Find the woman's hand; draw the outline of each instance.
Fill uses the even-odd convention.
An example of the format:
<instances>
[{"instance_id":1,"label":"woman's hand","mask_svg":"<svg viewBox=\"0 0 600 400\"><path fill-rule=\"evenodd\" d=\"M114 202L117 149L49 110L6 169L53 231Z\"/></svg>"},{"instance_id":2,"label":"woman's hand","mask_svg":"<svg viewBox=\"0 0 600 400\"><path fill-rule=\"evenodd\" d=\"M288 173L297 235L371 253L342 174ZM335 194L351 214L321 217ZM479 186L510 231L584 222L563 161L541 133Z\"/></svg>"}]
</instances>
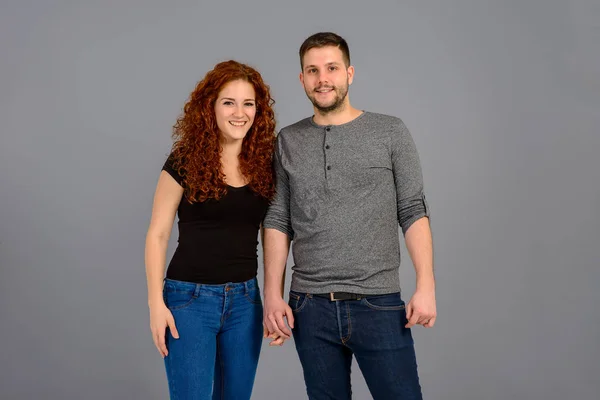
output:
<instances>
[{"instance_id":1,"label":"woman's hand","mask_svg":"<svg viewBox=\"0 0 600 400\"><path fill-rule=\"evenodd\" d=\"M154 343L159 352L163 358L168 355L168 351L165 340L166 332L166 328L168 327L172 335L175 339L179 338L172 313L162 301L154 306L150 306L150 326Z\"/></svg>"}]
</instances>

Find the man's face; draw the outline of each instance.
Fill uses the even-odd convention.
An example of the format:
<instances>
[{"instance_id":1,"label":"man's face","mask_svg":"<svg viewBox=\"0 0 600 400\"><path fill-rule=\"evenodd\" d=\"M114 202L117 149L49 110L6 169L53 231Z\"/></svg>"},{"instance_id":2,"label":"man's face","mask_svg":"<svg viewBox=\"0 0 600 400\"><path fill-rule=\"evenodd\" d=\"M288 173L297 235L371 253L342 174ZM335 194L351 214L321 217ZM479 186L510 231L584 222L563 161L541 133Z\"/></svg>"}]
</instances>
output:
<instances>
[{"instance_id":1,"label":"man's face","mask_svg":"<svg viewBox=\"0 0 600 400\"><path fill-rule=\"evenodd\" d=\"M328 113L336 110L343 106L348 93L348 87L352 83L354 70L352 66L346 67L344 60L342 51L337 47L333 46L327 46L320 48L313 48L306 52L303 59L303 70L300 74L300 80L308 97L311 101L316 109L324 113Z\"/></svg>"}]
</instances>

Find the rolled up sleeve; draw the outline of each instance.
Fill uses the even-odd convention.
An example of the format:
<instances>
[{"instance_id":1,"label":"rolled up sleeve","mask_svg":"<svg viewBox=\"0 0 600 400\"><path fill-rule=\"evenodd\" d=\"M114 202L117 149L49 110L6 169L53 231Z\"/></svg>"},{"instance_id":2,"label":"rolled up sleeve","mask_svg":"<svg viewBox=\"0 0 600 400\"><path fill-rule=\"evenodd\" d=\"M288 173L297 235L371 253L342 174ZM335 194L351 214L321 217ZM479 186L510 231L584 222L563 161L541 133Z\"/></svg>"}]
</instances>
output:
<instances>
[{"instance_id":1,"label":"rolled up sleeve","mask_svg":"<svg viewBox=\"0 0 600 400\"><path fill-rule=\"evenodd\" d=\"M263 228L272 228L287 234L291 241L293 240L294 234L291 223L290 208L290 196L289 177L282 164L281 157L281 136L278 136L273 159L273 166L275 173L276 192L274 197L267 210L263 223Z\"/></svg>"},{"instance_id":2,"label":"rolled up sleeve","mask_svg":"<svg viewBox=\"0 0 600 400\"><path fill-rule=\"evenodd\" d=\"M392 162L397 195L397 215L399 224L401 227L404 235L413 223L421 218L430 216L430 211L425 197L422 173L419 156L413 138L403 122L400 120L398 128L393 131L391 140L392 148Z\"/></svg>"}]
</instances>

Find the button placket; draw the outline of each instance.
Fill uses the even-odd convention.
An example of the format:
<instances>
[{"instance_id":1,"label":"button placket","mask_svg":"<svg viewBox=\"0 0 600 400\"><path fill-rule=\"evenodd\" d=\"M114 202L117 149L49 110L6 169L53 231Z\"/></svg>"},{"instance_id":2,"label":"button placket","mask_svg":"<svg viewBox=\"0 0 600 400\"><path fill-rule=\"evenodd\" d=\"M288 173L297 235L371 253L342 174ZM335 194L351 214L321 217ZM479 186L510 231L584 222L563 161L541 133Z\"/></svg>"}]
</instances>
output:
<instances>
[{"instance_id":1,"label":"button placket","mask_svg":"<svg viewBox=\"0 0 600 400\"><path fill-rule=\"evenodd\" d=\"M326 151L325 154L325 170L326 180L328 180L327 170L328 171L329 171L333 168L330 164L329 155ZM324 145L325 150L329 150L331 145L327 144L329 137L328 139L328 134L331 130L331 128L326 126L325 131L325 147Z\"/></svg>"}]
</instances>

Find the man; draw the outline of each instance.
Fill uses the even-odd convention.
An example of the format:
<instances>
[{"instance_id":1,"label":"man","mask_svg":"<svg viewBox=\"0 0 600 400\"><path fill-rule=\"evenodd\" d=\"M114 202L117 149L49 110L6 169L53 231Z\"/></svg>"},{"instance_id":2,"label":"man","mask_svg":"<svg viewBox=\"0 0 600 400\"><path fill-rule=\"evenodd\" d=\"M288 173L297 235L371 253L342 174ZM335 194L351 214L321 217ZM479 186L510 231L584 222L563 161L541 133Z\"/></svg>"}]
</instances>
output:
<instances>
[{"instance_id":1,"label":"man","mask_svg":"<svg viewBox=\"0 0 600 400\"><path fill-rule=\"evenodd\" d=\"M277 192L264 221L265 260L264 307L265 336L273 338L272 345L280 345L292 335L284 320L292 327L295 344L303 369L309 399L351 399L350 369L353 355L356 359L374 399L422 399L411 329L416 324L433 327L436 317L435 291L431 234L418 154L410 134L401 119L359 110L350 105L348 90L354 75L347 42L337 34L325 32L308 37L300 48L301 73L300 80L314 107L314 115L281 130L278 136L274 160L277 178ZM408 304L401 299L399 277L400 253L398 223L402 229L408 250L416 271L416 290ZM282 298L281 287L291 239L293 244L294 267L288 305Z\"/></svg>"}]
</instances>

